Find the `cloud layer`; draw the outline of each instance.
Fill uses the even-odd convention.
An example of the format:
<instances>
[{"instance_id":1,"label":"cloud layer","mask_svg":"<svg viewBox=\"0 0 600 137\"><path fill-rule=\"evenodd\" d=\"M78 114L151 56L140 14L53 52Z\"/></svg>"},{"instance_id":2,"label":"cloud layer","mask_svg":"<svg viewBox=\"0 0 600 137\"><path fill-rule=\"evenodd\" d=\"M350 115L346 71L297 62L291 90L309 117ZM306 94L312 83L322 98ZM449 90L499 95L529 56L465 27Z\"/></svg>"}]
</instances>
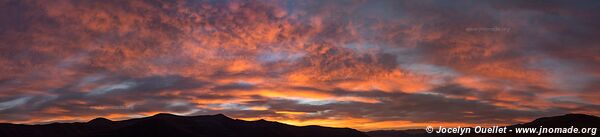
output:
<instances>
[{"instance_id":1,"label":"cloud layer","mask_svg":"<svg viewBox=\"0 0 600 137\"><path fill-rule=\"evenodd\" d=\"M82 1L68 0L46 1L9 0L0 2L0 122L37 123L56 121L85 121L99 116L117 119L146 116L161 112L168 112L189 115L223 113L241 119L266 119L301 125L314 124L342 127L348 126L364 130L410 128L432 123L451 125L488 124L508 124L521 122L537 117L568 113L600 114L600 43L595 36L600 36L599 2L595 1L477 1L326 1L154 1Z\"/></svg>"}]
</instances>

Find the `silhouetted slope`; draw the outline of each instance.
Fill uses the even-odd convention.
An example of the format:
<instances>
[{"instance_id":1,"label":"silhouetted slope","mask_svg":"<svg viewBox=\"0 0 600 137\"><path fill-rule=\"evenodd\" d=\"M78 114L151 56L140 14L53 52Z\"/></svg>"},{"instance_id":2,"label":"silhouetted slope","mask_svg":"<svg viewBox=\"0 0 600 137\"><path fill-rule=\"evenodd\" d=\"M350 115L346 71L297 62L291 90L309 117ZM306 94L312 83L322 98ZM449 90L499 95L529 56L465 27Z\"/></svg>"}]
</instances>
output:
<instances>
[{"instance_id":1,"label":"silhouetted slope","mask_svg":"<svg viewBox=\"0 0 600 137\"><path fill-rule=\"evenodd\" d=\"M85 123L57 123L41 125L0 124L0 137L367 137L367 134L372 137L442 137L459 136L455 134L431 134L425 133L423 129L407 130L372 131L365 133L349 128L332 128L317 126L294 126L281 123L262 120L254 121L246 121L233 119L221 114L217 115L199 116L180 116L169 114L158 114L150 117L140 118L121 121L113 121L103 118L97 118ZM548 117L540 118L528 123L514 125L508 127L537 127L541 126L548 127L600 127L600 117L580 114L568 114L562 116ZM539 136L535 134L468 134L461 137L473 137L524 136L548 137L569 136L589 136L589 134L543 134Z\"/></svg>"},{"instance_id":2,"label":"silhouetted slope","mask_svg":"<svg viewBox=\"0 0 600 137\"><path fill-rule=\"evenodd\" d=\"M568 127L572 126L579 127L600 127L600 117L582 114L568 114L560 116L548 117L539 118L531 122L522 124L513 125L512 127L538 127L542 126L547 127Z\"/></svg>"},{"instance_id":3,"label":"silhouetted slope","mask_svg":"<svg viewBox=\"0 0 600 137\"><path fill-rule=\"evenodd\" d=\"M558 137L571 136L580 137L593 136L589 134L544 134L540 135L534 134L516 134L512 133L502 134L470 134L461 136L457 134L431 134L427 133L422 129L413 129L409 130L388 130L370 131L365 133L372 137L529 137L527 136L535 137ZM573 126L577 128L591 127L600 128L600 117L582 114L565 114L567 115L548 117L539 118L531 122L509 126L508 125L508 129L520 128L524 127L533 128L539 128L540 126L547 127L554 127L569 128Z\"/></svg>"},{"instance_id":4,"label":"silhouetted slope","mask_svg":"<svg viewBox=\"0 0 600 137\"><path fill-rule=\"evenodd\" d=\"M281 123L262 120L254 121L247 121L232 119L222 114L206 116L180 116L169 114L158 114L150 117L119 121L112 121L102 118L98 118L85 123L59 123L43 125L0 124L0 137L369 137L360 131L348 128L333 128L317 126L294 126Z\"/></svg>"},{"instance_id":5,"label":"silhouetted slope","mask_svg":"<svg viewBox=\"0 0 600 137\"><path fill-rule=\"evenodd\" d=\"M373 131L367 132L368 135L372 137L400 137L409 136L412 134L407 133L403 130L380 130L376 131Z\"/></svg>"}]
</instances>

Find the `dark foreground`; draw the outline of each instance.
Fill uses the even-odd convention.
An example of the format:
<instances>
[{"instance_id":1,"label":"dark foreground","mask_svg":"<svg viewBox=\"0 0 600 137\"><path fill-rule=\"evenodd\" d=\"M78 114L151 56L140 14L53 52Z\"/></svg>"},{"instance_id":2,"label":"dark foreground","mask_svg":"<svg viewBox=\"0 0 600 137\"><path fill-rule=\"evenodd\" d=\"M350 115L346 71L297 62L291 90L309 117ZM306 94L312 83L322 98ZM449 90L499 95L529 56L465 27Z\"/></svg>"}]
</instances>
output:
<instances>
[{"instance_id":1,"label":"dark foreground","mask_svg":"<svg viewBox=\"0 0 600 137\"><path fill-rule=\"evenodd\" d=\"M159 114L150 117L120 121L112 121L102 118L95 119L86 123L59 123L44 125L28 125L6 124L0 124L0 137L369 137L360 131L348 128L333 128L317 126L294 126L281 123L262 120L254 121L247 121L232 119L224 115L196 116L180 116L169 114Z\"/></svg>"},{"instance_id":2,"label":"dark foreground","mask_svg":"<svg viewBox=\"0 0 600 137\"><path fill-rule=\"evenodd\" d=\"M541 136L536 134L516 134L512 133L504 134L468 134L464 135L452 134L432 134L426 133L424 129L406 130L395 130L379 131L361 132L357 130L348 128L336 128L317 126L296 126L275 122L262 120L254 121L248 121L233 119L221 114L217 115L199 116L180 116L169 114L160 114L149 117L119 121L113 121L102 118L98 118L85 123L57 123L41 125L0 124L0 137L452 137L456 136L465 137L525 137L529 136L534 137L593 136L589 134L542 134ZM579 127L591 127L600 128L600 117L580 114L568 114L568 115L540 118L528 123L520 124L507 127L513 129L519 127L568 127L572 126Z\"/></svg>"},{"instance_id":3,"label":"dark foreground","mask_svg":"<svg viewBox=\"0 0 600 137\"><path fill-rule=\"evenodd\" d=\"M595 135L587 134L540 134L542 135L534 134L515 134L514 131L503 134L473 134L475 133L461 135L457 134L432 134L426 133L426 131L422 129L418 129L414 130L386 130L365 132L372 137L600 137L597 130ZM527 123L508 126L507 129L524 128L538 128L541 126L551 128L551 127L568 128L572 126L579 128L600 128L600 117L593 116L589 115L579 114L566 114L568 115L549 117L539 118L531 122Z\"/></svg>"}]
</instances>

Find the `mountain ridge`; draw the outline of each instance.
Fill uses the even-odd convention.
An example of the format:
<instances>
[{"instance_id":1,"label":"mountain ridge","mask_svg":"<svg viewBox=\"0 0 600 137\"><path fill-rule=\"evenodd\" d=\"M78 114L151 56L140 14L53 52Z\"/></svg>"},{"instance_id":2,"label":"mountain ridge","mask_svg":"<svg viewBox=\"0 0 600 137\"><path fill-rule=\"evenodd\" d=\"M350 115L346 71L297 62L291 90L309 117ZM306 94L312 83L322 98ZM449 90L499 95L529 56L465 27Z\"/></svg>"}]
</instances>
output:
<instances>
[{"instance_id":1,"label":"mountain ridge","mask_svg":"<svg viewBox=\"0 0 600 137\"><path fill-rule=\"evenodd\" d=\"M571 113L562 115L537 118L529 122L505 126L511 128L522 128L531 127L536 128L540 126L549 127L561 127L568 128L572 126L579 128L590 127L600 127L600 117L586 114L581 114ZM544 134L540 135L534 134L516 134L512 133L502 134L480 134L462 135L452 134L431 134L427 133L424 129L408 129L404 130L377 130L364 132L368 135L372 137L453 137L457 136L464 137L484 137L511 136L523 137L527 136L546 137L550 137L573 136L583 137L588 136L593 136L588 134ZM471 127L464 127L467 128L473 128Z\"/></svg>"},{"instance_id":2,"label":"mountain ridge","mask_svg":"<svg viewBox=\"0 0 600 137\"><path fill-rule=\"evenodd\" d=\"M326 127L317 125L297 126L287 124L274 121L261 120L249 121L231 118L223 114L209 115L183 116L166 113L160 113L152 116L116 121L100 117L91 120L87 122L59 123L30 125L22 124L0 123L0 136L5 137L131 137L137 136L152 137L435 137L445 137L458 136L454 134L427 134L424 129L390 130L380 130L363 132L350 128L340 128ZM565 115L538 118L530 122L506 126L510 128L523 127L538 127L542 125L545 127L567 127L571 126L580 127L600 127L600 117L583 114L567 114ZM466 135L467 136L475 137L484 136L528 136L533 134L489 134L485 135L477 134ZM566 134L547 134L537 137L546 137L563 136ZM588 135L574 134L577 136L586 136Z\"/></svg>"},{"instance_id":3,"label":"mountain ridge","mask_svg":"<svg viewBox=\"0 0 600 137\"><path fill-rule=\"evenodd\" d=\"M308 126L296 126L273 121L262 120L248 121L230 118L223 114L190 116L182 116L166 113L160 113L152 116L118 121L114 121L104 118L96 118L86 122L60 123L56 123L37 125L14 124L4 123L0 124L0 136L5 137L130 137L135 137L139 136L150 137L316 137L369 137L361 131L349 128L337 128L312 125Z\"/></svg>"}]
</instances>

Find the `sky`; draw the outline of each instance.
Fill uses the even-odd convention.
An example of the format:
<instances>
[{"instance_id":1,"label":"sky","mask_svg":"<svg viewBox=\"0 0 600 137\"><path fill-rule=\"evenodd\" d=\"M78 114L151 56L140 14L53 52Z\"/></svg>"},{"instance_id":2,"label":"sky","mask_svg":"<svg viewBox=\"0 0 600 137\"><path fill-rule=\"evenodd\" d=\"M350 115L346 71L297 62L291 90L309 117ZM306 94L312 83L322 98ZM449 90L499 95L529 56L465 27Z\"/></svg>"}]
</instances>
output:
<instances>
[{"instance_id":1,"label":"sky","mask_svg":"<svg viewBox=\"0 0 600 137\"><path fill-rule=\"evenodd\" d=\"M413 0L333 0L329 1L263 0L240 1L234 0L177 0L173 1L147 0L0 0L0 122L31 124L55 122L83 122L98 117L120 120L149 116L159 113L170 113L182 115L209 115L221 113L233 118L248 120L264 119L297 125L318 125L355 128L361 130L422 128L427 125L461 126L480 125L505 125L526 122L539 117L576 113L600 115L600 13L600 1L513 0L457 1Z\"/></svg>"}]
</instances>

